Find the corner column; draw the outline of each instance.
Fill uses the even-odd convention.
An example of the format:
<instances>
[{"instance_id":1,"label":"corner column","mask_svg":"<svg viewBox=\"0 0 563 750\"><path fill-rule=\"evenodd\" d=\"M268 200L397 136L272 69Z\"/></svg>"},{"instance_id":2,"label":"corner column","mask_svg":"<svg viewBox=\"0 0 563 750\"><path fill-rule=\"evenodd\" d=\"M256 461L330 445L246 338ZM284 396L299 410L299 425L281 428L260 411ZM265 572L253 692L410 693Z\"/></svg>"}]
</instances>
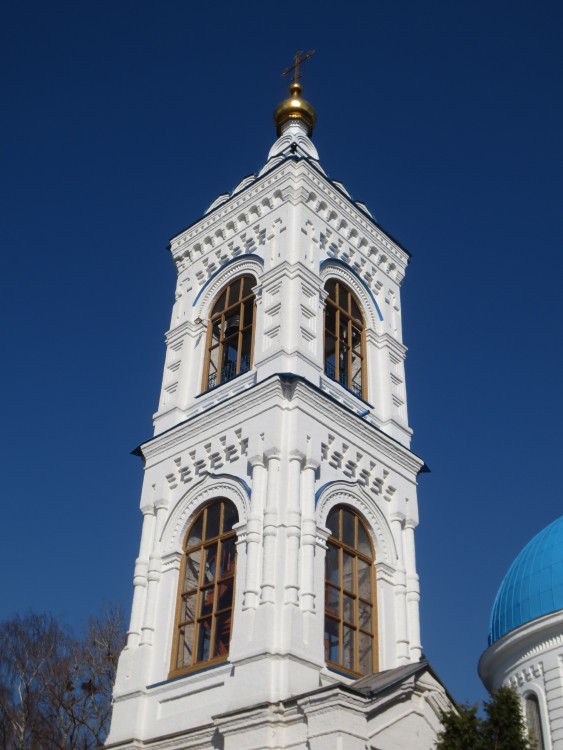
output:
<instances>
[{"instance_id":1,"label":"corner column","mask_svg":"<svg viewBox=\"0 0 563 750\"><path fill-rule=\"evenodd\" d=\"M396 616L395 620L397 637L397 659L400 664L406 663L410 661L408 638L407 612L406 597L406 581L405 564L403 548L403 531L404 515L401 513L395 513L391 518L391 525L397 549L398 559L398 567L395 573L395 610Z\"/></svg>"},{"instance_id":2,"label":"corner column","mask_svg":"<svg viewBox=\"0 0 563 750\"><path fill-rule=\"evenodd\" d=\"M299 579L299 553L301 529L301 467L304 456L300 451L293 451L289 457L289 484L287 496L288 502L286 513L287 553L284 604L298 605Z\"/></svg>"},{"instance_id":3,"label":"corner column","mask_svg":"<svg viewBox=\"0 0 563 750\"><path fill-rule=\"evenodd\" d=\"M420 615L419 608L420 596L419 577L416 571L416 560L415 553L414 530L417 523L413 520L409 519L405 521L404 530L404 546L406 581L406 601L408 616L408 628L411 659L418 662L422 656L422 651L420 633Z\"/></svg>"},{"instance_id":4,"label":"corner column","mask_svg":"<svg viewBox=\"0 0 563 750\"><path fill-rule=\"evenodd\" d=\"M304 466L302 474L302 515L301 530L302 558L301 571L302 575L301 590L301 610L315 612L314 563L317 527L315 516L315 473L319 465L317 461L308 458Z\"/></svg>"},{"instance_id":5,"label":"corner column","mask_svg":"<svg viewBox=\"0 0 563 750\"><path fill-rule=\"evenodd\" d=\"M159 553L153 552L149 557L147 593L144 620L142 630L141 645L152 645L155 626L155 610L157 590L161 575L161 558ZM155 503L156 515L156 522L154 526L153 550L158 549L158 542L164 525L168 503L164 498Z\"/></svg>"},{"instance_id":6,"label":"corner column","mask_svg":"<svg viewBox=\"0 0 563 750\"><path fill-rule=\"evenodd\" d=\"M270 449L265 454L267 459L266 504L264 513L263 544L263 572L261 588L261 604L275 604L275 569L277 528L278 510L277 512L280 474L281 456L277 449Z\"/></svg>"},{"instance_id":7,"label":"corner column","mask_svg":"<svg viewBox=\"0 0 563 750\"><path fill-rule=\"evenodd\" d=\"M133 583L134 587L131 618L128 633L127 647L134 647L139 644L145 591L147 584L147 577L150 549L154 534L155 509L153 505L143 509L143 520L139 555L135 563Z\"/></svg>"},{"instance_id":8,"label":"corner column","mask_svg":"<svg viewBox=\"0 0 563 750\"><path fill-rule=\"evenodd\" d=\"M259 586L260 576L260 547L262 540L262 520L267 482L267 471L262 455L252 456L249 462L252 467L252 498L250 511L247 524L247 555L246 578L244 593L243 609L257 608L259 602L260 590Z\"/></svg>"}]
</instances>

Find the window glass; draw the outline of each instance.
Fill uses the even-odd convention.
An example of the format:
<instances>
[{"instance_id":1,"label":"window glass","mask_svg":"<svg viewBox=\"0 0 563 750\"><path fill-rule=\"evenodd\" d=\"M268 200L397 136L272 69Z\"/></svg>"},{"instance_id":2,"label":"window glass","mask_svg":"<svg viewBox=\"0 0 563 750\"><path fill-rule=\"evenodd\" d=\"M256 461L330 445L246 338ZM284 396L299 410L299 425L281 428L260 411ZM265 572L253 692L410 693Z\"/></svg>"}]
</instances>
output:
<instances>
[{"instance_id":1,"label":"window glass","mask_svg":"<svg viewBox=\"0 0 563 750\"><path fill-rule=\"evenodd\" d=\"M327 550L326 575L327 580L337 585L339 584L340 578L339 550L336 546L329 543Z\"/></svg>"},{"instance_id":2,"label":"window glass","mask_svg":"<svg viewBox=\"0 0 563 750\"><path fill-rule=\"evenodd\" d=\"M220 528L221 504L213 504L206 509L206 538L210 539L219 535Z\"/></svg>"},{"instance_id":3,"label":"window glass","mask_svg":"<svg viewBox=\"0 0 563 750\"><path fill-rule=\"evenodd\" d=\"M197 588L199 581L199 571L201 555L201 550L197 550L189 554L186 561L185 572L184 590L187 591Z\"/></svg>"},{"instance_id":4,"label":"window glass","mask_svg":"<svg viewBox=\"0 0 563 750\"><path fill-rule=\"evenodd\" d=\"M362 313L361 315L360 309L355 299L352 295L350 295L351 301L351 314L353 318L357 321L362 321Z\"/></svg>"},{"instance_id":5,"label":"window glass","mask_svg":"<svg viewBox=\"0 0 563 750\"><path fill-rule=\"evenodd\" d=\"M368 633L372 633L372 606L360 600L359 605L359 613L358 620L359 628L363 630Z\"/></svg>"},{"instance_id":6,"label":"window glass","mask_svg":"<svg viewBox=\"0 0 563 750\"><path fill-rule=\"evenodd\" d=\"M355 633L353 628L344 625L343 628L342 651L342 666L346 669L353 671L355 666L354 661L354 647Z\"/></svg>"},{"instance_id":7,"label":"window glass","mask_svg":"<svg viewBox=\"0 0 563 750\"><path fill-rule=\"evenodd\" d=\"M330 279L326 284L325 286L325 290L327 291L329 297L336 301L337 298L336 294L336 289L337 283L334 279Z\"/></svg>"},{"instance_id":8,"label":"window glass","mask_svg":"<svg viewBox=\"0 0 563 750\"><path fill-rule=\"evenodd\" d=\"M366 556L370 557L372 554L372 549L370 541L367 533L362 523L358 523L357 534L358 532L358 537L357 548L360 554Z\"/></svg>"},{"instance_id":9,"label":"window glass","mask_svg":"<svg viewBox=\"0 0 563 750\"><path fill-rule=\"evenodd\" d=\"M234 536L222 543L221 548L221 554L220 577L223 578L233 575L236 549Z\"/></svg>"},{"instance_id":10,"label":"window glass","mask_svg":"<svg viewBox=\"0 0 563 750\"><path fill-rule=\"evenodd\" d=\"M187 544L187 548L190 548L194 546L198 546L202 542L203 524L203 513L197 519L192 526L188 539Z\"/></svg>"},{"instance_id":11,"label":"window glass","mask_svg":"<svg viewBox=\"0 0 563 750\"><path fill-rule=\"evenodd\" d=\"M212 585L211 587L202 589L200 597L200 611L199 616L203 617L211 615L213 611L214 595L214 588Z\"/></svg>"},{"instance_id":12,"label":"window glass","mask_svg":"<svg viewBox=\"0 0 563 750\"><path fill-rule=\"evenodd\" d=\"M214 656L219 657L226 656L228 653L231 628L231 611L221 614L217 617L215 637Z\"/></svg>"},{"instance_id":13,"label":"window glass","mask_svg":"<svg viewBox=\"0 0 563 750\"><path fill-rule=\"evenodd\" d=\"M349 507L339 506L330 512L326 523L332 533L327 542L325 585L325 656L327 663L350 672L354 675L367 675L377 670L376 611L374 561L373 550L366 527L358 514Z\"/></svg>"},{"instance_id":14,"label":"window glass","mask_svg":"<svg viewBox=\"0 0 563 750\"><path fill-rule=\"evenodd\" d=\"M193 658L193 649L194 623L181 627L179 632L180 636L179 641L179 651L177 661L179 667L191 665Z\"/></svg>"},{"instance_id":15,"label":"window glass","mask_svg":"<svg viewBox=\"0 0 563 750\"><path fill-rule=\"evenodd\" d=\"M357 558L357 564L358 574L357 579L358 595L363 599L370 601L371 599L371 565L361 558Z\"/></svg>"},{"instance_id":16,"label":"window glass","mask_svg":"<svg viewBox=\"0 0 563 750\"><path fill-rule=\"evenodd\" d=\"M354 556L350 554L345 550L343 553L343 562L342 566L343 578L343 585L344 589L350 591L354 591Z\"/></svg>"},{"instance_id":17,"label":"window glass","mask_svg":"<svg viewBox=\"0 0 563 750\"><path fill-rule=\"evenodd\" d=\"M196 595L195 593L183 596L183 601L184 606L183 610L182 619L187 622L191 622L195 619Z\"/></svg>"},{"instance_id":18,"label":"window glass","mask_svg":"<svg viewBox=\"0 0 563 750\"><path fill-rule=\"evenodd\" d=\"M343 592L343 620L348 623L354 623L355 597L349 595Z\"/></svg>"},{"instance_id":19,"label":"window glass","mask_svg":"<svg viewBox=\"0 0 563 750\"><path fill-rule=\"evenodd\" d=\"M249 299L244 303L243 308L243 327L247 328L252 326L254 310L254 299Z\"/></svg>"},{"instance_id":20,"label":"window glass","mask_svg":"<svg viewBox=\"0 0 563 750\"><path fill-rule=\"evenodd\" d=\"M233 596L233 583L232 578L228 580L224 581L219 585L218 610L222 611L228 609L230 610L232 608Z\"/></svg>"},{"instance_id":21,"label":"window glass","mask_svg":"<svg viewBox=\"0 0 563 750\"><path fill-rule=\"evenodd\" d=\"M337 329L337 312L336 308L331 305L326 307L325 312L325 330L332 333L335 333Z\"/></svg>"},{"instance_id":22,"label":"window glass","mask_svg":"<svg viewBox=\"0 0 563 750\"><path fill-rule=\"evenodd\" d=\"M241 279L237 279L229 285L228 290L228 303L230 307L239 300L240 296Z\"/></svg>"},{"instance_id":23,"label":"window glass","mask_svg":"<svg viewBox=\"0 0 563 750\"><path fill-rule=\"evenodd\" d=\"M219 499L201 509L194 520L186 536L185 552L180 579L174 651L171 675L177 674L206 663L213 663L227 658L231 631L236 562L236 537L232 527L239 520L236 510L230 501Z\"/></svg>"},{"instance_id":24,"label":"window glass","mask_svg":"<svg viewBox=\"0 0 563 750\"><path fill-rule=\"evenodd\" d=\"M541 719L538 700L536 695L530 693L525 700L525 705L526 721L528 728L528 732L533 744L534 750L544 750L545 746L543 735Z\"/></svg>"},{"instance_id":25,"label":"window glass","mask_svg":"<svg viewBox=\"0 0 563 750\"><path fill-rule=\"evenodd\" d=\"M345 387L361 398L366 398L364 378L364 322L359 306L353 295L344 285L331 279L326 283L325 288L327 295L325 303L324 328L324 346L325 374Z\"/></svg>"},{"instance_id":26,"label":"window glass","mask_svg":"<svg viewBox=\"0 0 563 750\"><path fill-rule=\"evenodd\" d=\"M340 593L339 589L326 583L325 592L325 607L326 611L332 615L339 616L339 612L340 606L339 602L340 598Z\"/></svg>"},{"instance_id":27,"label":"window glass","mask_svg":"<svg viewBox=\"0 0 563 750\"><path fill-rule=\"evenodd\" d=\"M255 282L252 277L245 276L243 279L243 296L246 297L252 294L252 288Z\"/></svg>"},{"instance_id":28,"label":"window glass","mask_svg":"<svg viewBox=\"0 0 563 750\"><path fill-rule=\"evenodd\" d=\"M207 354L203 387L206 390L221 384L249 370L252 365L252 353L255 307L255 297L252 291L255 281L253 277L243 276L234 280L221 292L211 311L207 347Z\"/></svg>"},{"instance_id":29,"label":"window glass","mask_svg":"<svg viewBox=\"0 0 563 750\"><path fill-rule=\"evenodd\" d=\"M371 636L360 631L359 636L359 672L362 674L368 674L371 672L373 660L373 640Z\"/></svg>"},{"instance_id":30,"label":"window glass","mask_svg":"<svg viewBox=\"0 0 563 750\"><path fill-rule=\"evenodd\" d=\"M223 291L215 304L214 309L214 313L217 313L222 311L225 307L226 298L227 294L227 290Z\"/></svg>"},{"instance_id":31,"label":"window glass","mask_svg":"<svg viewBox=\"0 0 563 750\"><path fill-rule=\"evenodd\" d=\"M331 535L337 539L340 539L339 521L340 515L340 509L333 509L329 514L327 520L327 526L331 533Z\"/></svg>"},{"instance_id":32,"label":"window glass","mask_svg":"<svg viewBox=\"0 0 563 750\"><path fill-rule=\"evenodd\" d=\"M327 661L337 664L339 663L339 628L338 621L332 618L327 617L325 620L325 633L324 637L325 643L325 652Z\"/></svg>"},{"instance_id":33,"label":"window glass","mask_svg":"<svg viewBox=\"0 0 563 750\"><path fill-rule=\"evenodd\" d=\"M236 509L231 503L226 503L223 507L223 513L222 532L225 533L232 530L234 524L238 522L238 517Z\"/></svg>"},{"instance_id":34,"label":"window glass","mask_svg":"<svg viewBox=\"0 0 563 750\"><path fill-rule=\"evenodd\" d=\"M351 547L355 547L355 528L356 516L349 512L343 509L342 511L342 542Z\"/></svg>"}]
</instances>

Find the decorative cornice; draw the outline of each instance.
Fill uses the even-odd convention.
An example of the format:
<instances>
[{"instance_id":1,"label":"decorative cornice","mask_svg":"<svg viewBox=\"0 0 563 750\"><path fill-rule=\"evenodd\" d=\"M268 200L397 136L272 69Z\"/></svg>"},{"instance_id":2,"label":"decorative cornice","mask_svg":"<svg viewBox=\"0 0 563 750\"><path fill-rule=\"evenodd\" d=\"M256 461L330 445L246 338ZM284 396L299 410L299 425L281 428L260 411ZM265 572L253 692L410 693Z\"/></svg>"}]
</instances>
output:
<instances>
[{"instance_id":1,"label":"decorative cornice","mask_svg":"<svg viewBox=\"0 0 563 750\"><path fill-rule=\"evenodd\" d=\"M241 256L225 263L225 265L217 271L212 276L199 291L193 303L195 317L205 317L209 310L211 304L223 286L224 286L232 279L242 274L246 274L254 276L257 281L260 278L263 270L263 260L255 255Z\"/></svg>"},{"instance_id":2,"label":"decorative cornice","mask_svg":"<svg viewBox=\"0 0 563 750\"><path fill-rule=\"evenodd\" d=\"M181 549L185 533L194 514L200 507L210 500L217 497L224 497L232 501L236 507L239 515L239 529L244 529L248 518L250 507L250 500L249 495L238 478L225 476L214 478L208 476L197 485L190 489L177 503L166 523L161 536L161 547L165 555Z\"/></svg>"},{"instance_id":3,"label":"decorative cornice","mask_svg":"<svg viewBox=\"0 0 563 750\"><path fill-rule=\"evenodd\" d=\"M286 188L303 179L308 187L297 199L319 215L341 239L358 257L360 264L369 264L400 284L408 261L408 253L324 176L309 161L288 159L238 193L222 206L173 238L170 245L172 254L179 267L213 253L220 256L222 247L233 235L252 228L256 223L264 220L277 206L288 200Z\"/></svg>"},{"instance_id":4,"label":"decorative cornice","mask_svg":"<svg viewBox=\"0 0 563 750\"><path fill-rule=\"evenodd\" d=\"M561 649L563 645L563 609L559 611L537 618L509 632L493 643L481 656L478 667L479 676L490 690L494 677L509 669L516 670L528 660L555 649Z\"/></svg>"},{"instance_id":5,"label":"decorative cornice","mask_svg":"<svg viewBox=\"0 0 563 750\"><path fill-rule=\"evenodd\" d=\"M376 300L371 290L360 276L355 271L339 260L330 258L321 263L320 275L323 282L335 277L344 280L358 299L366 317L368 318L367 325L368 329L376 330L380 328L380 321L383 321L383 316Z\"/></svg>"},{"instance_id":6,"label":"decorative cornice","mask_svg":"<svg viewBox=\"0 0 563 750\"><path fill-rule=\"evenodd\" d=\"M397 561L397 552L392 532L385 516L371 497L358 486L354 486L349 483L333 482L326 486L319 495L317 505L317 523L326 528L326 521L331 508L341 504L348 505L355 508L364 516L373 535L373 540L378 560L381 559L394 569Z\"/></svg>"},{"instance_id":7,"label":"decorative cornice","mask_svg":"<svg viewBox=\"0 0 563 750\"><path fill-rule=\"evenodd\" d=\"M362 447L363 453L377 455L379 464L386 464L412 484L424 464L423 460L402 444L357 415L357 406L350 408L329 397L321 390L299 376L280 374L273 374L253 387L235 394L221 403L221 428L224 433L228 425L235 425L251 418L254 408L263 414L266 409L280 408L280 401L291 400L291 408L299 408L316 423L320 423L329 429L348 434L350 443ZM209 435L209 420L213 418L213 410L218 407L218 403L140 445L140 450L147 466L164 459L187 445L194 446ZM287 384L291 384L291 391L286 390Z\"/></svg>"}]
</instances>

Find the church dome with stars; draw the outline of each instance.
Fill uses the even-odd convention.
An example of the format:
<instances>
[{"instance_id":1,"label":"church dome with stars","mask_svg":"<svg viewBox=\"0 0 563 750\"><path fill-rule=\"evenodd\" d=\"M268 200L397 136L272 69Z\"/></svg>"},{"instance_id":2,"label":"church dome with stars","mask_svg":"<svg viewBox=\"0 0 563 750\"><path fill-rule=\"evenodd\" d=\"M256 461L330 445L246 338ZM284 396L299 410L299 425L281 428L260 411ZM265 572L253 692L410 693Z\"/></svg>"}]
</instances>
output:
<instances>
[{"instance_id":1,"label":"church dome with stars","mask_svg":"<svg viewBox=\"0 0 563 750\"><path fill-rule=\"evenodd\" d=\"M509 632L540 617L563 609L563 515L538 533L522 550L513 562L499 588L492 610L489 631L489 646Z\"/></svg>"}]
</instances>

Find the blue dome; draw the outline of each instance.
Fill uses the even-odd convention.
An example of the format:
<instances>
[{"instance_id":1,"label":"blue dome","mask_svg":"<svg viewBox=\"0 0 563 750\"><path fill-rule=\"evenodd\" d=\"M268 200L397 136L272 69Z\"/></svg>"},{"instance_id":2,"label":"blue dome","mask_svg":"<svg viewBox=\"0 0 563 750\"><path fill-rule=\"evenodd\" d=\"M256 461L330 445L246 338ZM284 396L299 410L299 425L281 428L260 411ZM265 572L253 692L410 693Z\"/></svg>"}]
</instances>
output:
<instances>
[{"instance_id":1,"label":"blue dome","mask_svg":"<svg viewBox=\"0 0 563 750\"><path fill-rule=\"evenodd\" d=\"M537 618L563 608L563 516L539 532L522 550L512 564L500 586L492 609L489 632L489 645L510 631Z\"/></svg>"}]
</instances>

